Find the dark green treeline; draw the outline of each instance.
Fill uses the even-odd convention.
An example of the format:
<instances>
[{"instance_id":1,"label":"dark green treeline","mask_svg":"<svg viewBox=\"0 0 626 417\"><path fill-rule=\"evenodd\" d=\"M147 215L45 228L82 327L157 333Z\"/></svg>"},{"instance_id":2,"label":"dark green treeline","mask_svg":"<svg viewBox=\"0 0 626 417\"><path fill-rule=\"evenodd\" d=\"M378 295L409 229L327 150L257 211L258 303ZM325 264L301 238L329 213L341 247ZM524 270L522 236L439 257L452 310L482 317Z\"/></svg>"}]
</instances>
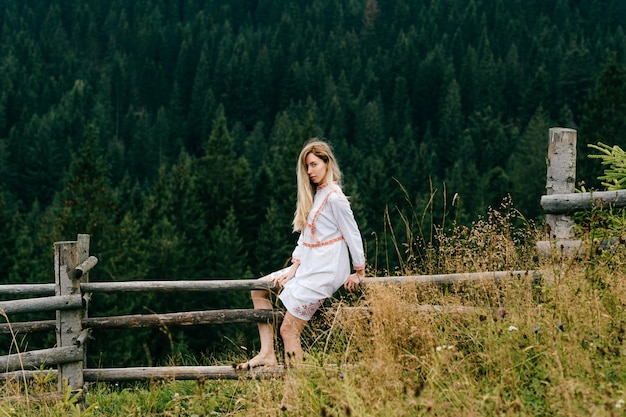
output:
<instances>
[{"instance_id":1,"label":"dark green treeline","mask_svg":"<svg viewBox=\"0 0 626 417\"><path fill-rule=\"evenodd\" d=\"M52 280L52 242L91 234L91 253L100 259L91 280L254 278L285 265L296 241L290 226L295 200L295 159L307 138L323 136L333 144L346 178L345 184L365 239L370 263L383 273L392 273L397 264L390 255L388 217L401 244L406 226L399 219L418 213L408 227L414 235L427 240L429 227L444 217L466 224L510 194L514 205L528 218L540 217L539 199L545 184L545 158L548 128L559 125L579 129L579 177L591 185L599 170L585 161L586 143L603 142L625 146L626 38L622 24L626 19L624 0L420 0L206 1L118 0L104 1L2 0L0 22L0 283L48 282ZM254 326L97 334L90 350L92 365L150 362L177 352L196 354L239 347L253 341ZM248 306L248 294L144 295L99 296L92 304L90 315ZM419 221L435 191L433 218Z\"/></svg>"}]
</instances>

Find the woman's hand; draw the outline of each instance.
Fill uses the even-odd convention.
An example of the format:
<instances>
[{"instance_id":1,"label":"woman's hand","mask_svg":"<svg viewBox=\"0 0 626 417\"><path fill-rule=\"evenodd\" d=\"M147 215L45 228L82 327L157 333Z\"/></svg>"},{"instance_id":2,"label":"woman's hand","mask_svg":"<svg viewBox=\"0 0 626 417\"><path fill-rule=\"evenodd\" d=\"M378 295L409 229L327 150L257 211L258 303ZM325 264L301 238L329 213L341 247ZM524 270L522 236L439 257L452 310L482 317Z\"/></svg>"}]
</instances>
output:
<instances>
[{"instance_id":1,"label":"woman's hand","mask_svg":"<svg viewBox=\"0 0 626 417\"><path fill-rule=\"evenodd\" d=\"M353 291L358 289L360 283L362 278L364 278L364 273L362 272L356 272L352 274L348 276L348 278L344 284L344 288L349 291Z\"/></svg>"},{"instance_id":2,"label":"woman's hand","mask_svg":"<svg viewBox=\"0 0 626 417\"><path fill-rule=\"evenodd\" d=\"M272 280L272 284L281 288L291 279L294 277L299 264L293 264L291 268L287 271L287 273L276 277Z\"/></svg>"}]
</instances>

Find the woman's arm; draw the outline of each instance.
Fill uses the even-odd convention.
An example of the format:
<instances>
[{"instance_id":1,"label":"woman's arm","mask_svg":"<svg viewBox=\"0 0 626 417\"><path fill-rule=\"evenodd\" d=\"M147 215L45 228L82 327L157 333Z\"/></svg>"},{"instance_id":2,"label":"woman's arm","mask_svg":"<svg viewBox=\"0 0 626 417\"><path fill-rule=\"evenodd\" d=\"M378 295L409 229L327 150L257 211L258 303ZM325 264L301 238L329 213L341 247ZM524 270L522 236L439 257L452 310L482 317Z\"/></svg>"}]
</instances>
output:
<instances>
[{"instance_id":1,"label":"woman's arm","mask_svg":"<svg viewBox=\"0 0 626 417\"><path fill-rule=\"evenodd\" d=\"M349 202L346 197L341 194L337 194L329 199L331 208L339 229L348 246L352 260L354 270L359 278L364 277L365 263L365 258L362 238L352 210Z\"/></svg>"}]
</instances>

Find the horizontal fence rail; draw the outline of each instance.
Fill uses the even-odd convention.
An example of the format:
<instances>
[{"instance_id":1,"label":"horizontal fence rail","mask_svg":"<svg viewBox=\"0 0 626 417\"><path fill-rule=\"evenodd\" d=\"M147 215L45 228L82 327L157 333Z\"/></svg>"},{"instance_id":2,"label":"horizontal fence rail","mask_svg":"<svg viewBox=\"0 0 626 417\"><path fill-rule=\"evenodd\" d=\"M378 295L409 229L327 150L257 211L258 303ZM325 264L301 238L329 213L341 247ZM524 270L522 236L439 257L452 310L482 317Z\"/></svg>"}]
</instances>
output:
<instances>
[{"instance_id":1,"label":"horizontal fence rail","mask_svg":"<svg viewBox=\"0 0 626 417\"><path fill-rule=\"evenodd\" d=\"M232 366L174 366L170 367L152 367L118 368L86 369L84 372L85 381L92 382L142 381L165 380L173 380L224 379L237 379L241 378L243 373L237 370ZM270 378L282 375L283 369L282 365L272 367L262 367L251 372L244 375L256 378Z\"/></svg>"},{"instance_id":2,"label":"horizontal fence rail","mask_svg":"<svg viewBox=\"0 0 626 417\"><path fill-rule=\"evenodd\" d=\"M616 191L600 191L580 193L559 194L545 195L541 197L541 205L545 214L565 214L574 213L580 211L590 210L594 208L607 208L611 207L618 208L622 208L626 207L626 190L618 190Z\"/></svg>"},{"instance_id":3,"label":"horizontal fence rail","mask_svg":"<svg viewBox=\"0 0 626 417\"><path fill-rule=\"evenodd\" d=\"M256 279L226 280L185 280L169 281L161 280L81 283L80 288L82 293L144 292L176 292L180 291L189 292L264 290L278 289L269 282ZM487 279L501 279L511 277L518 277L530 274L534 271L495 271L489 272L460 273L427 275L381 277L367 277L362 280L364 285L382 283L394 283L413 282L419 284L438 284ZM25 284L19 285L9 284L0 286L0 294L14 295L18 294L43 295L54 294L54 284Z\"/></svg>"},{"instance_id":4,"label":"horizontal fence rail","mask_svg":"<svg viewBox=\"0 0 626 417\"><path fill-rule=\"evenodd\" d=\"M269 310L237 309L213 310L156 314L140 314L120 316L82 318L82 328L100 329L143 328L166 326L182 326L233 323L267 322L282 319L283 313L279 311ZM195 281L153 281L81 283L81 289L94 293L120 291L142 292L205 291L263 289L274 289L270 283L256 280L217 280ZM540 272L530 271L504 271L388 277L368 277L363 280L363 285L399 284L432 285L442 285L477 281L515 279L526 277L540 278ZM5 323L0 324L0 334L45 332L55 330L56 320L40 320L42 321ZM73 306L80 309L79 298L75 298Z\"/></svg>"},{"instance_id":5,"label":"horizontal fence rail","mask_svg":"<svg viewBox=\"0 0 626 417\"><path fill-rule=\"evenodd\" d=\"M27 313L64 310L81 309L83 306L83 300L80 294L75 295L57 296L36 298L30 299L20 300L4 301L0 302L0 312L7 314Z\"/></svg>"},{"instance_id":6,"label":"horizontal fence rail","mask_svg":"<svg viewBox=\"0 0 626 417\"><path fill-rule=\"evenodd\" d=\"M219 280L188 280L166 281L135 281L113 282L98 282L82 283L80 286L82 292L99 293L124 292L177 292L181 291L190 292L223 291L239 291L269 289L273 288L272 283L265 281L260 281L256 279L226 280Z\"/></svg>"},{"instance_id":7,"label":"horizontal fence rail","mask_svg":"<svg viewBox=\"0 0 626 417\"><path fill-rule=\"evenodd\" d=\"M238 323L266 322L281 319L283 315L281 311L266 309L268 310L240 309L229 309L227 310L212 310L189 312L183 312L156 314L143 314L108 317L87 318L82 320L83 327L94 329L145 328L169 326L183 326L217 324Z\"/></svg>"},{"instance_id":8,"label":"horizontal fence rail","mask_svg":"<svg viewBox=\"0 0 626 417\"><path fill-rule=\"evenodd\" d=\"M52 284L6 284L0 285L0 295L9 295L13 296L17 295L44 296L55 295L55 284L51 283Z\"/></svg>"},{"instance_id":9,"label":"horizontal fence rail","mask_svg":"<svg viewBox=\"0 0 626 417\"><path fill-rule=\"evenodd\" d=\"M65 347L59 347L34 351L24 352L17 354L0 356L0 370L8 372L24 369L37 369L43 366L44 367L81 361L84 355L83 348L76 346L69 346Z\"/></svg>"}]
</instances>

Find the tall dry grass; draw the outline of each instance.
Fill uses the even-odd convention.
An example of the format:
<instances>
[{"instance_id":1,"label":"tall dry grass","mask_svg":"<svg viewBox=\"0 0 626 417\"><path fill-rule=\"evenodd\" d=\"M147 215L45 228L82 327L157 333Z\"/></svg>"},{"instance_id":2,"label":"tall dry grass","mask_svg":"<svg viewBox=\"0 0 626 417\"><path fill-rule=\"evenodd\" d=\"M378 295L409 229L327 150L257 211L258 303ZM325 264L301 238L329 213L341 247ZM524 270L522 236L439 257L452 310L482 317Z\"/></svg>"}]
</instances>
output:
<instances>
[{"instance_id":1,"label":"tall dry grass","mask_svg":"<svg viewBox=\"0 0 626 417\"><path fill-rule=\"evenodd\" d=\"M303 367L289 371L283 381L255 383L254 394L246 398L246 413L250 415L339 416L435 416L548 415L561 416L584 415L602 416L623 415L626 408L626 350L624 344L626 320L626 251L623 246L615 246L609 251L594 251L579 259L538 258L534 245L542 233L506 205L468 227L456 227L437 235L436 252L429 255L436 263L436 273L505 270L532 270L537 272L499 282L489 281L441 286L369 284L355 305L367 311L344 309L345 301L338 301L323 323L310 329L307 361ZM435 304L441 308L436 312L425 312L416 307Z\"/></svg>"},{"instance_id":2,"label":"tall dry grass","mask_svg":"<svg viewBox=\"0 0 626 417\"><path fill-rule=\"evenodd\" d=\"M626 409L626 308L626 248L618 244L605 251L594 246L595 238L588 239L594 249L578 259L537 257L535 242L544 236L507 203L467 227L438 228L429 246L420 247L412 242L396 242L396 248L405 248L399 273L410 274L511 270L536 271L499 281L463 282L446 286L369 283L358 296L341 296L307 327L305 337L306 363L287 371L283 378L271 380L210 381L203 384L176 382L115 388L109 385L95 385L87 395L90 416L200 416L204 415L259 416L483 416L509 415L526 416L623 416ZM64 406L44 407L32 402L26 411L24 401L0 399L0 415L55 415Z\"/></svg>"}]
</instances>

